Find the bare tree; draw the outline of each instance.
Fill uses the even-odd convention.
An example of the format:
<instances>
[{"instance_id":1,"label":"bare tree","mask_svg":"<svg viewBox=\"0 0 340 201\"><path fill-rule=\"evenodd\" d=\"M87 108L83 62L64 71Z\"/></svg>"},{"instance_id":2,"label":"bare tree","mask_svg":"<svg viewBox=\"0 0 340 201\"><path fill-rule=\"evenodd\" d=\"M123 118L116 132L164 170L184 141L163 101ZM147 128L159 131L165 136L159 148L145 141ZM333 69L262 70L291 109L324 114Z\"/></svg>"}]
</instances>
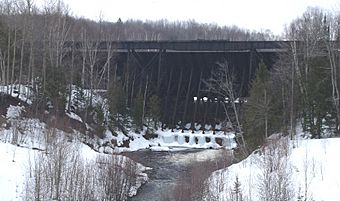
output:
<instances>
[{"instance_id":1,"label":"bare tree","mask_svg":"<svg viewBox=\"0 0 340 201\"><path fill-rule=\"evenodd\" d=\"M81 84L82 88L85 88L85 82L86 66L87 50L87 34L85 29L83 27L82 29L81 36L82 52L82 63L81 80Z\"/></svg>"},{"instance_id":2,"label":"bare tree","mask_svg":"<svg viewBox=\"0 0 340 201\"><path fill-rule=\"evenodd\" d=\"M302 16L293 21L287 30L287 37L292 41L289 48L293 71L291 71L292 91L296 81L298 88L297 93L291 93L292 95L299 94L299 96L293 96L296 99L301 96L301 101L292 101L295 103L300 103L301 107L294 107L299 109L297 115L301 115L304 120L302 123L303 125L303 129L311 132L313 138L320 137L322 133L323 118L325 118L328 108L325 106L333 104L338 117L338 107L336 106L337 94L336 89L338 84L336 84L336 75L334 78L334 74L336 71L336 63L333 48L329 42L329 28L326 19L328 16L320 8L309 8ZM323 94L323 96L329 98L318 99L318 94ZM294 131L293 128L293 123L291 123L291 130ZM322 88L327 88L332 90L320 89ZM328 65L326 58L328 58Z\"/></svg>"},{"instance_id":3,"label":"bare tree","mask_svg":"<svg viewBox=\"0 0 340 201\"><path fill-rule=\"evenodd\" d=\"M97 61L97 57L98 45L100 43L96 42L88 42L87 45L89 59L90 71L90 102L90 106L92 106L93 95L93 91L95 86L94 81L94 71L95 65Z\"/></svg>"},{"instance_id":4,"label":"bare tree","mask_svg":"<svg viewBox=\"0 0 340 201\"><path fill-rule=\"evenodd\" d=\"M44 152L39 152L35 154L34 160L28 172L25 187L25 200L81 200L85 201L98 200L126 200L134 194L137 185L138 169L138 164L125 157L116 155L106 156L102 155L90 160L85 161L81 153L77 142L69 143L59 135L53 141L46 145L49 148Z\"/></svg>"},{"instance_id":5,"label":"bare tree","mask_svg":"<svg viewBox=\"0 0 340 201\"><path fill-rule=\"evenodd\" d=\"M336 126L335 124L336 129L335 129L337 134L339 135L340 133L340 104L339 81L339 77L340 61L336 60L337 56L336 54L340 55L339 47L335 46L338 45L334 42L336 38L335 37L339 30L336 19L337 18L335 18L331 19L330 25L324 24L326 33L325 42L327 49L328 57L330 65L330 69L331 73L330 73L332 89L332 101L334 105L336 112ZM326 17L325 20L326 22Z\"/></svg>"},{"instance_id":6,"label":"bare tree","mask_svg":"<svg viewBox=\"0 0 340 201\"><path fill-rule=\"evenodd\" d=\"M236 103L237 96L235 95L234 82L234 76L231 70L227 61L221 63L217 63L217 68L212 71L211 77L207 80L203 80L207 88L207 90L219 96L224 99L226 98L230 101L228 101L231 105L233 113L232 114L236 122L232 122L236 127L235 131L237 136L236 139L245 157L247 154L246 144L244 139L243 132L239 117L239 112L237 108ZM230 121L229 112L225 103L223 99L222 103L225 113Z\"/></svg>"},{"instance_id":7,"label":"bare tree","mask_svg":"<svg viewBox=\"0 0 340 201\"><path fill-rule=\"evenodd\" d=\"M259 167L261 171L258 176L259 182L258 188L259 192L260 199L264 201L279 200L288 201L294 199L294 191L290 185L291 173L291 167L288 166L287 157L289 153L289 144L288 138L278 139L272 138L263 149L263 154L258 162Z\"/></svg>"},{"instance_id":8,"label":"bare tree","mask_svg":"<svg viewBox=\"0 0 340 201\"><path fill-rule=\"evenodd\" d=\"M13 50L11 51L13 51L12 55L13 53L12 60L12 67L11 72L10 85L11 85L9 93L12 94L15 81L15 76L14 71L15 73L16 59L17 37L18 28L16 23L14 20L14 37L12 47L13 45Z\"/></svg>"}]
</instances>

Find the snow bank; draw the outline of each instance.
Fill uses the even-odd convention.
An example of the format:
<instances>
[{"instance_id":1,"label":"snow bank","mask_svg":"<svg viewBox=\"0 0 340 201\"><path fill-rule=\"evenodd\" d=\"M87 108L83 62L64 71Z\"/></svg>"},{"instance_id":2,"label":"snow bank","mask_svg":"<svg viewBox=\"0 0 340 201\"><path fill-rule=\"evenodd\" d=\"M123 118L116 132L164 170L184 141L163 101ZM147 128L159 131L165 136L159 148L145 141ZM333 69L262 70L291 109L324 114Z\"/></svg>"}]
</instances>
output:
<instances>
[{"instance_id":1,"label":"snow bank","mask_svg":"<svg viewBox=\"0 0 340 201\"><path fill-rule=\"evenodd\" d=\"M336 159L340 151L340 138L330 138L328 139L319 139L295 141L288 141L286 150L280 148L276 149L266 148L257 152L252 154L246 159L225 169L214 172L209 179L208 183L210 191L205 200L209 200L214 199L224 201L235 200L236 195L235 190L235 183L238 179L238 195L242 194L243 200L249 200L254 201L263 200L264 196L270 197L277 193L279 197L272 198L268 200L282 199L282 196L287 196L291 200L305 200L324 201L338 201L340 197L340 164ZM283 188L278 189L279 185ZM264 186L269 183L271 185Z\"/></svg>"},{"instance_id":2,"label":"snow bank","mask_svg":"<svg viewBox=\"0 0 340 201\"><path fill-rule=\"evenodd\" d=\"M67 148L67 150L72 150L79 154L82 160L86 166L90 165L96 168L99 164L98 161L104 158L113 159L113 162L118 162L117 167L122 168L127 167L132 165L136 167L134 175L136 175L136 181L132 186L128 194L131 196L137 193L138 188L147 181L148 177L144 171L148 169L140 164L134 162L126 157L119 155L109 155L96 152L88 146L82 143L82 135L74 131L74 133L66 133L60 130L53 128L48 128L45 123L41 122L37 119L29 119L21 117L21 113L24 107L18 106L8 106L6 117L9 127L0 127L0 201L23 200L27 194L27 186L34 186L34 177L32 172L38 159L44 158L54 154L53 149L51 149L52 144L59 143ZM66 159L66 162L72 159ZM70 164L67 162L66 166ZM71 154L71 152L66 153Z\"/></svg>"},{"instance_id":3,"label":"snow bank","mask_svg":"<svg viewBox=\"0 0 340 201\"><path fill-rule=\"evenodd\" d=\"M67 111L66 114L66 115L72 119L76 120L82 123L83 122L80 116L72 112L68 113Z\"/></svg>"},{"instance_id":4,"label":"snow bank","mask_svg":"<svg viewBox=\"0 0 340 201\"><path fill-rule=\"evenodd\" d=\"M340 152L340 138L330 138L326 139L302 140L297 148L293 149L290 160L295 170L293 173L292 178L295 184L295 189L301 189L297 196L307 192L307 200L324 201L338 201L340 198L340 163L336 160ZM307 182L304 182L306 178ZM305 185L307 189L304 188Z\"/></svg>"},{"instance_id":5,"label":"snow bank","mask_svg":"<svg viewBox=\"0 0 340 201\"><path fill-rule=\"evenodd\" d=\"M41 152L41 151L31 149L6 143L0 141L0 189L1 201L24 200L26 195L26 189L27 181L33 180L33 178L29 179L30 172L31 168L34 168L34 160L36 160ZM129 192L129 196L132 196L136 194L138 189L141 185L147 181L148 176L144 171L149 169L140 164L136 163L137 167L136 177L136 183L132 187ZM83 144L78 144L81 155L83 159L89 163L96 163L96 159L99 157L107 157L108 155L98 153L94 151L87 146ZM121 161L124 163L119 165L134 163L129 159L123 156L119 155L115 156L117 161Z\"/></svg>"},{"instance_id":6,"label":"snow bank","mask_svg":"<svg viewBox=\"0 0 340 201\"><path fill-rule=\"evenodd\" d=\"M14 119L19 118L21 114L23 109L24 109L24 106L14 106L10 105L7 110L6 117L8 119Z\"/></svg>"},{"instance_id":7,"label":"snow bank","mask_svg":"<svg viewBox=\"0 0 340 201\"><path fill-rule=\"evenodd\" d=\"M4 143L0 141L0 190L1 200L4 201L21 200L21 194L25 182L25 178L27 166L33 151L33 150L22 148L8 143Z\"/></svg>"}]
</instances>

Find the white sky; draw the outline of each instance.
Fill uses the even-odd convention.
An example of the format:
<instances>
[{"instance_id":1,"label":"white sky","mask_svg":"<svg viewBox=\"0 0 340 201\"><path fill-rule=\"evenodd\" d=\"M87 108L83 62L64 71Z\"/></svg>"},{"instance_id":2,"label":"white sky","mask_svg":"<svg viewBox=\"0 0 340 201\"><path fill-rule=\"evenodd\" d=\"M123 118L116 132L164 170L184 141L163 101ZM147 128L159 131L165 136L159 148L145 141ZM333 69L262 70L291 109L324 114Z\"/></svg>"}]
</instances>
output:
<instances>
[{"instance_id":1,"label":"white sky","mask_svg":"<svg viewBox=\"0 0 340 201\"><path fill-rule=\"evenodd\" d=\"M269 29L276 34L280 34L283 30L285 24L289 24L292 20L299 16L310 6L317 6L331 11L338 10L340 13L340 0L63 0L69 6L75 16L89 18L97 21L102 14L104 20L116 22L119 17L124 21L128 19L153 20L162 19L167 19L170 21L195 19L195 21L205 23L216 23L219 25L236 25L239 27L254 30ZM36 0L38 2L43 0Z\"/></svg>"}]
</instances>

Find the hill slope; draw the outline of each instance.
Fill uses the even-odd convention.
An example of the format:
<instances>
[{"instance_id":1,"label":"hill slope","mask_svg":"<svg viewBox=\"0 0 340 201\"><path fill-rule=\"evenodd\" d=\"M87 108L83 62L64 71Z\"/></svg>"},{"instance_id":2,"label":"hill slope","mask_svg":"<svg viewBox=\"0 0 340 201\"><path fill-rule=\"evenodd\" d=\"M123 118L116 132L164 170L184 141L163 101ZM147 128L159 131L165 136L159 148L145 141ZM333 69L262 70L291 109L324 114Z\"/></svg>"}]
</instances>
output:
<instances>
[{"instance_id":1,"label":"hill slope","mask_svg":"<svg viewBox=\"0 0 340 201\"><path fill-rule=\"evenodd\" d=\"M291 141L285 138L278 140L274 140L259 151L255 152L244 160L225 169L214 172L209 179L209 193L205 200L219 200L223 201L236 200L249 200L253 201L262 200L303 200L326 201L337 201L340 197L340 171L340 163L338 163L337 158L340 151L340 138L316 139L308 139L296 141Z\"/></svg>"}]
</instances>

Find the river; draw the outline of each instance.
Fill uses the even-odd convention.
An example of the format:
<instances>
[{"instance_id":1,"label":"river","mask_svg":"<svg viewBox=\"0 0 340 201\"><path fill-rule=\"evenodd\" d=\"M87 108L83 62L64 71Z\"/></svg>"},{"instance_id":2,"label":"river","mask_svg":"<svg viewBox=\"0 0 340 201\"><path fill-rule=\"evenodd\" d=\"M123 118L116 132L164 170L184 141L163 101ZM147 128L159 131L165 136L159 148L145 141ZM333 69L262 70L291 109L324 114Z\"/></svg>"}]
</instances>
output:
<instances>
[{"instance_id":1,"label":"river","mask_svg":"<svg viewBox=\"0 0 340 201\"><path fill-rule=\"evenodd\" d=\"M147 150L128 153L124 154L134 160L144 165L153 169L146 171L149 177L149 181L141 187L138 191L137 195L129 199L132 201L164 201L164 197L168 197L171 201L173 199L172 195L177 181L185 179L185 174L189 169L191 167L197 163L207 161L209 160L214 161L221 161L222 157L226 158L226 162L229 159L225 157L230 157L230 151L222 149L218 150L208 149L203 150L188 150L184 151L164 152L156 152Z\"/></svg>"}]
</instances>

